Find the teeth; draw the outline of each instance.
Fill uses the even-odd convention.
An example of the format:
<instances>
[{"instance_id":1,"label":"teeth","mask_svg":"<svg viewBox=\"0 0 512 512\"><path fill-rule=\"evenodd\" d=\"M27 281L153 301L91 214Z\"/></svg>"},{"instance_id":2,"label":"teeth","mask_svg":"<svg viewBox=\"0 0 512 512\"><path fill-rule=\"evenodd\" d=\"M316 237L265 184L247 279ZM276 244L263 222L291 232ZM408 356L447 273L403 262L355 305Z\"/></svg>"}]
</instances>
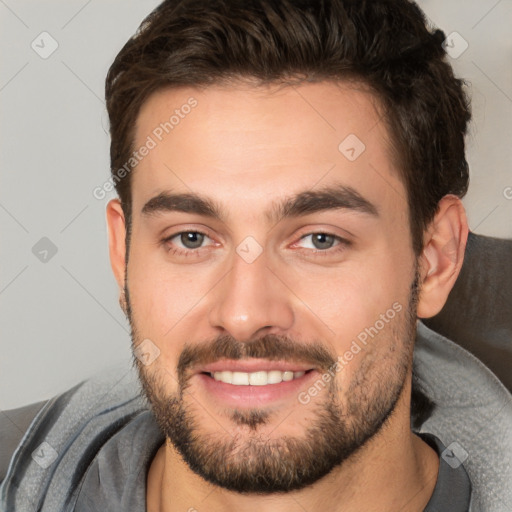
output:
<instances>
[{"instance_id":1,"label":"teeth","mask_svg":"<svg viewBox=\"0 0 512 512\"><path fill-rule=\"evenodd\" d=\"M268 382L267 372L263 371L260 371L252 373L244 375L248 375L248 381L250 385L254 385L259 386L266 385Z\"/></svg>"},{"instance_id":2,"label":"teeth","mask_svg":"<svg viewBox=\"0 0 512 512\"><path fill-rule=\"evenodd\" d=\"M249 375L248 373L240 372L233 372L232 375L232 379L231 383L235 385L249 385Z\"/></svg>"},{"instance_id":3,"label":"teeth","mask_svg":"<svg viewBox=\"0 0 512 512\"><path fill-rule=\"evenodd\" d=\"M284 381L288 381L293 380L294 376L293 372L289 371L285 371L287 372L283 372L283 375L282 380Z\"/></svg>"},{"instance_id":4,"label":"teeth","mask_svg":"<svg viewBox=\"0 0 512 512\"><path fill-rule=\"evenodd\" d=\"M282 378L283 372L279 371L269 371L268 374L268 383L271 384L276 384L282 382Z\"/></svg>"},{"instance_id":5,"label":"teeth","mask_svg":"<svg viewBox=\"0 0 512 512\"><path fill-rule=\"evenodd\" d=\"M295 372L289 371L279 371L274 370L270 371L259 371L250 373L242 372L221 371L212 373L215 380L234 385L242 385L263 386L269 384L276 384L288 381L302 377L305 373L305 371L299 371Z\"/></svg>"}]
</instances>

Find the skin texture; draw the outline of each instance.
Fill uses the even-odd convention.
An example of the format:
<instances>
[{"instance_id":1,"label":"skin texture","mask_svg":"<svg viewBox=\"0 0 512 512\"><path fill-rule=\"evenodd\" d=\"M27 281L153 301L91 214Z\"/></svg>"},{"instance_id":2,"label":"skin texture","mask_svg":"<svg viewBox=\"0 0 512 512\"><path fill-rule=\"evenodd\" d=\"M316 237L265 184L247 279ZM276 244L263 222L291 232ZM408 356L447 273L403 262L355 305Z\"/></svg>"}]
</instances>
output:
<instances>
[{"instance_id":1,"label":"skin texture","mask_svg":"<svg viewBox=\"0 0 512 512\"><path fill-rule=\"evenodd\" d=\"M347 452L329 472L310 485L285 493L243 494L208 481L190 468L179 449L169 441L160 448L148 473L147 510L173 511L205 508L212 511L293 510L423 510L432 493L438 470L438 456L410 430L411 367L415 317L433 317L443 306L460 270L467 234L467 223L461 201L451 195L441 199L436 217L424 234L424 251L417 260L412 249L405 189L389 155L389 137L374 95L355 85L324 82L282 88L242 84L159 91L147 100L138 116L135 147L140 147L156 127L192 96L198 103L138 164L132 175L133 222L128 264L126 260L125 220L118 200L111 201L107 207L112 267L121 292L121 303L129 316L135 347L148 338L159 353L150 365L137 364L144 384L159 405L178 400L194 421L194 431L203 447L213 442L222 447L237 439L229 464L257 461L258 447L279 446L286 438L305 442L307 430L331 404L351 429L367 433L356 453ZM333 381L305 405L292 393L258 407L244 402L229 406L213 396L195 371L201 366L200 358L179 366L184 349L195 346L209 360L217 343L223 336L243 352L263 339L275 342L277 360L307 362L308 348L319 347L334 358L345 355L358 335L385 315L394 303L402 308L373 338L336 373ZM374 206L377 216L354 208L333 208L278 220L270 214L277 203L305 191L318 191L334 185L349 187ZM142 214L143 205L162 192L198 194L215 202L224 215L220 220L196 213L173 212ZM350 134L356 134L366 149L352 162L337 147ZM263 251L250 264L236 250L250 235ZM207 234L200 249L187 249L177 234L188 231ZM316 246L310 233L326 233L336 236L330 248ZM318 372L304 381L306 391L325 369L311 362ZM417 272L420 290L416 302L410 292ZM280 342L287 339L306 349L299 353ZM386 409L388 414L368 414L372 409ZM165 429L165 406L158 415ZM320 442L324 431L320 430L313 441Z\"/></svg>"}]
</instances>

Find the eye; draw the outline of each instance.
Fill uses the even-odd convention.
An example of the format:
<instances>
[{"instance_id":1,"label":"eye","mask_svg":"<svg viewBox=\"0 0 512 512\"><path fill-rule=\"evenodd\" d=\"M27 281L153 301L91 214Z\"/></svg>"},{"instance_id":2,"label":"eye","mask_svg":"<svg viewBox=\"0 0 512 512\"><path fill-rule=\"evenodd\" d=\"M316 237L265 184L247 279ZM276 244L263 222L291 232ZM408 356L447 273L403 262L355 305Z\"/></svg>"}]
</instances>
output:
<instances>
[{"instance_id":1,"label":"eye","mask_svg":"<svg viewBox=\"0 0 512 512\"><path fill-rule=\"evenodd\" d=\"M176 233L162 240L162 243L168 252L178 255L185 255L197 252L200 249L205 247L204 243L208 241L211 242L207 245L212 245L213 240L205 234L199 231L185 231Z\"/></svg>"},{"instance_id":2,"label":"eye","mask_svg":"<svg viewBox=\"0 0 512 512\"><path fill-rule=\"evenodd\" d=\"M207 234L200 231L191 230L176 233L163 239L162 243L168 252L178 256L184 256L202 253L201 249L205 249L212 245L216 244ZM324 232L308 233L301 237L295 245L307 250L311 253L330 255L338 251L345 249L351 243L339 236Z\"/></svg>"},{"instance_id":3,"label":"eye","mask_svg":"<svg viewBox=\"0 0 512 512\"><path fill-rule=\"evenodd\" d=\"M207 235L199 232L183 232L174 236L171 240L175 238L179 240L179 241L185 248L190 249L195 249L201 247L202 244Z\"/></svg>"},{"instance_id":4,"label":"eye","mask_svg":"<svg viewBox=\"0 0 512 512\"><path fill-rule=\"evenodd\" d=\"M309 233L301 237L299 241L295 245L308 249L308 253L313 253L316 255L328 256L343 250L350 245L350 242L339 236L323 232L318 232L316 233Z\"/></svg>"},{"instance_id":5,"label":"eye","mask_svg":"<svg viewBox=\"0 0 512 512\"><path fill-rule=\"evenodd\" d=\"M305 240L311 236L311 242L314 249L322 250L329 249L334 246L334 242L335 243L339 237L325 233L310 233L310 234L302 237L301 240Z\"/></svg>"}]
</instances>

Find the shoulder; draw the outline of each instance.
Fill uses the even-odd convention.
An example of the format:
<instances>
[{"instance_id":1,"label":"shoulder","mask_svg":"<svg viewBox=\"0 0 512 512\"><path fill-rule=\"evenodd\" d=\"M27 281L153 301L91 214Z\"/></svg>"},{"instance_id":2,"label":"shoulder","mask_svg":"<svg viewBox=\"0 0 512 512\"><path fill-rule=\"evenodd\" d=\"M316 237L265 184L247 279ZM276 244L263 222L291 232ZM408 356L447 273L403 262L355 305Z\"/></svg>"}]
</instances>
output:
<instances>
[{"instance_id":1,"label":"shoulder","mask_svg":"<svg viewBox=\"0 0 512 512\"><path fill-rule=\"evenodd\" d=\"M421 427L420 432L435 434L446 447L459 454L472 482L473 490L473 509L489 512L512 508L512 491L510 487L512 472L509 462L512 458L512 396L505 387L489 369L475 357L460 346L428 328L419 322L415 352L415 375L421 388L435 405L434 411Z\"/></svg>"},{"instance_id":2,"label":"shoulder","mask_svg":"<svg viewBox=\"0 0 512 512\"><path fill-rule=\"evenodd\" d=\"M140 394L140 387L134 370L123 367L104 371L45 403L39 411L31 410L32 419L14 450L4 479L0 486L0 510L25 510L31 504L43 501L52 503L51 509L60 510L68 500L72 499L97 452L117 431L121 429L136 415L147 408ZM24 493L18 492L22 484L24 488Z\"/></svg>"},{"instance_id":3,"label":"shoulder","mask_svg":"<svg viewBox=\"0 0 512 512\"><path fill-rule=\"evenodd\" d=\"M10 460L16 448L20 443L25 433L36 416L39 411L49 402L47 401L42 401L19 408L1 411L0 418L0 431L1 435L0 452L0 482L5 478Z\"/></svg>"}]
</instances>

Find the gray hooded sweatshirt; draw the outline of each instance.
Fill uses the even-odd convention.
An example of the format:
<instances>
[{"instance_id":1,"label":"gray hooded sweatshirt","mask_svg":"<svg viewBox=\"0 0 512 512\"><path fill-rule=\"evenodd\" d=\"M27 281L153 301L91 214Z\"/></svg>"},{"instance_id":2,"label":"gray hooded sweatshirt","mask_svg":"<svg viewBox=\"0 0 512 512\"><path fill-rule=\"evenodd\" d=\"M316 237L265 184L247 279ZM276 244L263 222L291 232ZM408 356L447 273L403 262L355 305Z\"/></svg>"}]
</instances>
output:
<instances>
[{"instance_id":1,"label":"gray hooded sweatshirt","mask_svg":"<svg viewBox=\"0 0 512 512\"><path fill-rule=\"evenodd\" d=\"M146 508L146 480L148 467L164 439L147 404L140 396L140 388L135 370L124 368L101 374L48 401L35 417L12 457L6 476L0 485L0 512L57 512L61 511L90 512L144 512ZM440 454L440 470L435 490L425 512L512 512L512 396L494 375L478 360L462 348L419 323L414 356L416 383L436 406L433 412L415 431L432 445Z\"/></svg>"}]
</instances>

